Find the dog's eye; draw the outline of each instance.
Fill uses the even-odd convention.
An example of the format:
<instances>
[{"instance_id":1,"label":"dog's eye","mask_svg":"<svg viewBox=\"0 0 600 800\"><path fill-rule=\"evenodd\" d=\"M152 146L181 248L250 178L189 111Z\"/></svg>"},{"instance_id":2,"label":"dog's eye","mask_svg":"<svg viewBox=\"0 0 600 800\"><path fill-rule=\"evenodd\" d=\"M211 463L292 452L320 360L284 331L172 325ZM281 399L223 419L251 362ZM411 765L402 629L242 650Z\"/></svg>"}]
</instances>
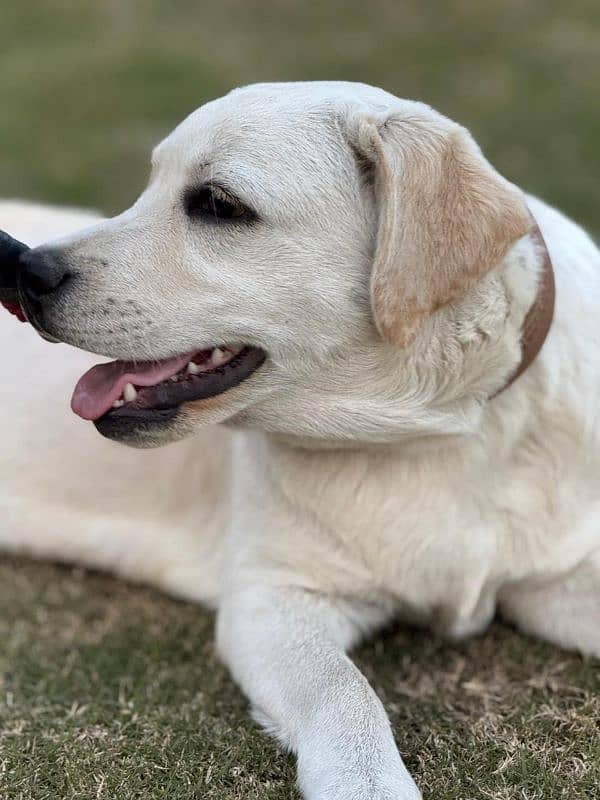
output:
<instances>
[{"instance_id":1,"label":"dog's eye","mask_svg":"<svg viewBox=\"0 0 600 800\"><path fill-rule=\"evenodd\" d=\"M237 199L218 186L206 185L187 193L185 199L185 207L187 215L193 218L209 218L215 220L227 220L239 218L245 216L248 212L247 208Z\"/></svg>"}]
</instances>

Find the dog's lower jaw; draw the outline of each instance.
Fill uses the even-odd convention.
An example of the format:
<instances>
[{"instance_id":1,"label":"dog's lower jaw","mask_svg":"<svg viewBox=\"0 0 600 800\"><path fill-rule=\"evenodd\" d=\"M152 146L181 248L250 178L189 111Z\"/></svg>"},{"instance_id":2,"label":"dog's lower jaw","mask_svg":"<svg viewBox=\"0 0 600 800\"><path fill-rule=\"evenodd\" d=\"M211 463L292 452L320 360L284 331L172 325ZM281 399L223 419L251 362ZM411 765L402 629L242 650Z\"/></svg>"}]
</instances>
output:
<instances>
[{"instance_id":1,"label":"dog's lower jaw","mask_svg":"<svg viewBox=\"0 0 600 800\"><path fill-rule=\"evenodd\" d=\"M179 409L175 408L164 411L157 411L152 416L146 415L138 417L134 414L119 417L111 416L104 416L94 422L97 431L104 437L128 446L143 449L156 448L168 443L185 437L189 431L181 422Z\"/></svg>"}]
</instances>

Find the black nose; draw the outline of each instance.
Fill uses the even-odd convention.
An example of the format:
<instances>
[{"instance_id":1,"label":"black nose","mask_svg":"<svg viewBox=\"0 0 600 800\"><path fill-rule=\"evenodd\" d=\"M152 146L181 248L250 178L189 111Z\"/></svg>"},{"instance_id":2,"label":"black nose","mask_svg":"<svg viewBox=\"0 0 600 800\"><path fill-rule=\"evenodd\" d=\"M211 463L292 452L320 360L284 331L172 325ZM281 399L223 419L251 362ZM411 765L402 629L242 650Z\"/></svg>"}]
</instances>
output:
<instances>
[{"instance_id":1,"label":"black nose","mask_svg":"<svg viewBox=\"0 0 600 800\"><path fill-rule=\"evenodd\" d=\"M32 249L22 254L19 260L20 268L18 275L20 287L31 300L38 301L43 297L52 293L67 282L71 275L63 257L58 253L48 250L42 250Z\"/></svg>"},{"instance_id":2,"label":"black nose","mask_svg":"<svg viewBox=\"0 0 600 800\"><path fill-rule=\"evenodd\" d=\"M17 274L20 268L19 258L29 249L28 246L15 239L5 232L0 230L0 301L18 302L17 291Z\"/></svg>"}]
</instances>

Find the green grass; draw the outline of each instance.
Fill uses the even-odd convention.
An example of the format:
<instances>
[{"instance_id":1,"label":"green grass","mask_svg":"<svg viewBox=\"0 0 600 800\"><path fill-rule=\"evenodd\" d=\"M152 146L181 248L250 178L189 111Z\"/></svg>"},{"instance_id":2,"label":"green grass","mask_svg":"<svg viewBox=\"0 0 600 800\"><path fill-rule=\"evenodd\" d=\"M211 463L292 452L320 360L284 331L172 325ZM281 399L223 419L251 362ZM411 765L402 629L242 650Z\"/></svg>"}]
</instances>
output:
<instances>
[{"instance_id":1,"label":"green grass","mask_svg":"<svg viewBox=\"0 0 600 800\"><path fill-rule=\"evenodd\" d=\"M216 658L212 642L213 617L194 606L165 598L152 590L131 587L109 577L11 559L0 568L0 675L0 796L5 800L40 800L110 798L114 800L188 800L206 798L217 800L287 800L295 797L292 760L277 750L250 722L243 699ZM446 800L513 800L593 800L600 785L600 678L597 664L523 638L505 627L497 626L483 638L456 647L435 641L429 634L394 630L358 651L357 660L385 702L402 752L428 797Z\"/></svg>"},{"instance_id":2,"label":"green grass","mask_svg":"<svg viewBox=\"0 0 600 800\"><path fill-rule=\"evenodd\" d=\"M513 180L561 205L588 225L598 228L600 105L597 101L600 66L600 3L591 0L429 0L323 0L221 0L205 4L194 0L102 0L24 0L3 3L0 12L0 193L88 205L113 212L129 205L144 183L150 147L196 106L236 85L259 80L345 78L379 84L403 96L424 99L472 128L494 162Z\"/></svg>"},{"instance_id":3,"label":"green grass","mask_svg":"<svg viewBox=\"0 0 600 800\"><path fill-rule=\"evenodd\" d=\"M194 0L19 0L0 7L0 194L95 207L110 213L129 205L144 184L150 147L194 107L234 86L259 80L343 78L376 83L400 95L426 100L471 128L494 163L510 178L568 211L590 228L598 231L600 186L600 4L595 0L371 0L325 0L222 0L205 4ZM248 721L245 703L216 659L212 644L212 618L197 608L101 576L9 559L0 566L0 796L4 800L160 800L293 799L293 764ZM428 635L397 630L361 649L357 658L389 709L401 750L428 797L438 800L592 800L600 794L600 683L598 665L526 639L498 625L486 637L459 647L438 643Z\"/></svg>"}]
</instances>

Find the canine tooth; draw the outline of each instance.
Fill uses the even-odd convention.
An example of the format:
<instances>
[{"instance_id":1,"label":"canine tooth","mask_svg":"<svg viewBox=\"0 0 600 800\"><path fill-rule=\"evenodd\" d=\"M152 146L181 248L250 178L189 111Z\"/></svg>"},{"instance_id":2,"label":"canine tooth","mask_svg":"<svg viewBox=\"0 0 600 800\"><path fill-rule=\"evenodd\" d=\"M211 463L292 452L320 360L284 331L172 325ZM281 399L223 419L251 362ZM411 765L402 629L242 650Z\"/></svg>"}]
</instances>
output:
<instances>
[{"instance_id":1,"label":"canine tooth","mask_svg":"<svg viewBox=\"0 0 600 800\"><path fill-rule=\"evenodd\" d=\"M211 362L216 366L220 366L228 360L228 356L223 350L219 348L215 348L212 352L211 357Z\"/></svg>"},{"instance_id":2,"label":"canine tooth","mask_svg":"<svg viewBox=\"0 0 600 800\"><path fill-rule=\"evenodd\" d=\"M112 405L113 408L119 408L123 406L125 401L121 399L117 399L119 400L115 400Z\"/></svg>"},{"instance_id":3,"label":"canine tooth","mask_svg":"<svg viewBox=\"0 0 600 800\"><path fill-rule=\"evenodd\" d=\"M137 391L131 383L127 383L124 388L123 393L124 400L127 402L133 402L137 397Z\"/></svg>"},{"instance_id":4,"label":"canine tooth","mask_svg":"<svg viewBox=\"0 0 600 800\"><path fill-rule=\"evenodd\" d=\"M199 366L193 362L189 362L187 365L187 372L190 374L195 375L200 374L201 370Z\"/></svg>"}]
</instances>

